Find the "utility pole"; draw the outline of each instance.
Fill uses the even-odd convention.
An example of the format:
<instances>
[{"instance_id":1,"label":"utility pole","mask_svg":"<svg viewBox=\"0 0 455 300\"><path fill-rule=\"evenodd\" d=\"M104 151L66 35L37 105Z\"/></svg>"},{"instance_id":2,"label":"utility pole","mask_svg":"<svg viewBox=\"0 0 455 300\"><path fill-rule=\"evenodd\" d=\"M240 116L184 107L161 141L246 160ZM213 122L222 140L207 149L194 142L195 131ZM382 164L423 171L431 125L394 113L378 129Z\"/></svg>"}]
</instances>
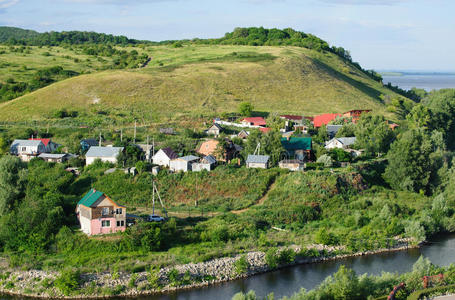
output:
<instances>
[{"instance_id":1,"label":"utility pole","mask_svg":"<svg viewBox=\"0 0 455 300\"><path fill-rule=\"evenodd\" d=\"M99 134L99 147L101 147L102 146L102 142L101 131Z\"/></svg>"},{"instance_id":2,"label":"utility pole","mask_svg":"<svg viewBox=\"0 0 455 300\"><path fill-rule=\"evenodd\" d=\"M136 143L136 125L137 127L136 122L135 120L134 129L134 139L133 143Z\"/></svg>"},{"instance_id":3,"label":"utility pole","mask_svg":"<svg viewBox=\"0 0 455 300\"><path fill-rule=\"evenodd\" d=\"M150 162L150 154L151 154L149 146L149 137L147 134L147 141L146 152L147 150L146 154L146 158L147 162Z\"/></svg>"},{"instance_id":4,"label":"utility pole","mask_svg":"<svg viewBox=\"0 0 455 300\"><path fill-rule=\"evenodd\" d=\"M120 132L121 130L121 137L120 135L121 141L122 143L123 141L123 128L121 128Z\"/></svg>"}]
</instances>

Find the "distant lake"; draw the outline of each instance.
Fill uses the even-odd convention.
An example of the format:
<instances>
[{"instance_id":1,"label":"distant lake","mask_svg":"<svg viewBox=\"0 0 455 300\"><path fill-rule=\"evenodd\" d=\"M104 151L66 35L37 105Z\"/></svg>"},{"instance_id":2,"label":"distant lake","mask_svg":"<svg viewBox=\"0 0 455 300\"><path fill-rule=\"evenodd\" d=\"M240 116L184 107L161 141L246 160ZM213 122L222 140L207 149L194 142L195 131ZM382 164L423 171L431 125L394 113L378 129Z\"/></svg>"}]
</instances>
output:
<instances>
[{"instance_id":1,"label":"distant lake","mask_svg":"<svg viewBox=\"0 0 455 300\"><path fill-rule=\"evenodd\" d=\"M455 75L432 74L412 75L404 74L400 76L389 76L383 75L383 83L386 84L389 82L394 86L398 86L403 89L408 90L413 87L425 89L427 91L449 88L455 88Z\"/></svg>"}]
</instances>

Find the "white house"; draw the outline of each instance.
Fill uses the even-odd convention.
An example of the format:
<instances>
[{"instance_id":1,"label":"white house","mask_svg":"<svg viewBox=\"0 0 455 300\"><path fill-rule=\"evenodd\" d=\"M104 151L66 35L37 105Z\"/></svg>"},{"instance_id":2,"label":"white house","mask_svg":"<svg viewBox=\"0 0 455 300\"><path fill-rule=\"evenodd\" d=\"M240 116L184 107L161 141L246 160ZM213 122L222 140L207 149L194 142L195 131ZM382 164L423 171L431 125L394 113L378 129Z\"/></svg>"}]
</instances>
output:
<instances>
[{"instance_id":1,"label":"white house","mask_svg":"<svg viewBox=\"0 0 455 300\"><path fill-rule=\"evenodd\" d=\"M122 147L106 147L92 146L87 152L85 156L86 158L86 165L89 165L93 163L96 159L100 159L101 161L106 162L117 163L117 159L118 155L122 152L124 148Z\"/></svg>"},{"instance_id":2,"label":"white house","mask_svg":"<svg viewBox=\"0 0 455 300\"><path fill-rule=\"evenodd\" d=\"M341 149L347 149L356 142L356 137L342 137L340 138L334 138L326 142L325 148L328 149L340 148Z\"/></svg>"},{"instance_id":3,"label":"white house","mask_svg":"<svg viewBox=\"0 0 455 300\"><path fill-rule=\"evenodd\" d=\"M188 155L190 156L186 156L174 159L170 161L170 170L174 171L175 172L181 171L185 172L193 170L192 169L192 164L197 162L200 158L196 156L192 155Z\"/></svg>"},{"instance_id":4,"label":"white house","mask_svg":"<svg viewBox=\"0 0 455 300\"><path fill-rule=\"evenodd\" d=\"M46 147L42 141L40 140L14 140L10 147L10 152L11 154L19 156L22 160L27 161L28 161L33 158L46 151Z\"/></svg>"},{"instance_id":5,"label":"white house","mask_svg":"<svg viewBox=\"0 0 455 300\"><path fill-rule=\"evenodd\" d=\"M203 157L199 162L196 162L192 164L192 171L195 172L204 170L211 171L214 167L216 163L216 159L214 156L210 155Z\"/></svg>"},{"instance_id":6,"label":"white house","mask_svg":"<svg viewBox=\"0 0 455 300\"><path fill-rule=\"evenodd\" d=\"M162 166L169 167L170 165L170 160L178 158L178 156L171 148L167 147L168 148L163 148L158 151L153 157L152 159L154 164Z\"/></svg>"}]
</instances>

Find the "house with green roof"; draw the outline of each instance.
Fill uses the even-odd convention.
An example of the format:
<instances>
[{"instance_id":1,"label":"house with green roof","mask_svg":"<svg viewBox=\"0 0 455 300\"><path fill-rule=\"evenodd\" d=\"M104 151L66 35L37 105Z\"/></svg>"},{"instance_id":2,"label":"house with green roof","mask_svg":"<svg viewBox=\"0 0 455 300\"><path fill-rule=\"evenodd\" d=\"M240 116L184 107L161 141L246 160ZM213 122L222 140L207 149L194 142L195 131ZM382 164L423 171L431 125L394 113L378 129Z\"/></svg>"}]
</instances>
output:
<instances>
[{"instance_id":1,"label":"house with green roof","mask_svg":"<svg viewBox=\"0 0 455 300\"><path fill-rule=\"evenodd\" d=\"M77 203L76 213L80 223L82 231L88 235L93 235L113 233L126 230L126 207L118 204L107 196L105 193L92 189Z\"/></svg>"},{"instance_id":2,"label":"house with green roof","mask_svg":"<svg viewBox=\"0 0 455 300\"><path fill-rule=\"evenodd\" d=\"M286 152L288 159L297 159L302 161L306 161L311 159L312 144L312 139L309 137L286 137L281 139L281 143Z\"/></svg>"}]
</instances>

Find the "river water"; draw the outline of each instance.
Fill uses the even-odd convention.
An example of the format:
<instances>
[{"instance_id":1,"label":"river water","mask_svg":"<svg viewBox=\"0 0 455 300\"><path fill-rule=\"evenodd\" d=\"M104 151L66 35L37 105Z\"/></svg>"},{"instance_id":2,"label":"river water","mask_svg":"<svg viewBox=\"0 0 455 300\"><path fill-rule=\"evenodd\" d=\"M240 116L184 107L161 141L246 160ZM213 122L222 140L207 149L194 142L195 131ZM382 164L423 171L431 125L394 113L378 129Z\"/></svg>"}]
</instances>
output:
<instances>
[{"instance_id":1,"label":"river water","mask_svg":"<svg viewBox=\"0 0 455 300\"><path fill-rule=\"evenodd\" d=\"M443 89L448 88L455 88L455 75L433 74L411 75L405 74L401 76L390 76L382 75L384 84L390 83L395 86L398 86L403 89L408 90L414 87L425 89L427 91Z\"/></svg>"},{"instance_id":2,"label":"river water","mask_svg":"<svg viewBox=\"0 0 455 300\"><path fill-rule=\"evenodd\" d=\"M401 273L410 271L412 266L421 255L429 258L435 265L446 266L455 262L455 235L447 235L433 238L430 243L419 249L411 249L402 251L349 258L340 260L294 266L240 280L233 281L202 288L183 291L162 295L144 296L137 299L138 300L230 300L235 293L255 290L259 298L273 292L276 299L298 292L301 288L312 289L322 282L325 278L338 270L339 266L344 265L355 270L357 274L365 273L378 275L384 272L394 272ZM0 296L0 300L19 300L6 296Z\"/></svg>"}]
</instances>

